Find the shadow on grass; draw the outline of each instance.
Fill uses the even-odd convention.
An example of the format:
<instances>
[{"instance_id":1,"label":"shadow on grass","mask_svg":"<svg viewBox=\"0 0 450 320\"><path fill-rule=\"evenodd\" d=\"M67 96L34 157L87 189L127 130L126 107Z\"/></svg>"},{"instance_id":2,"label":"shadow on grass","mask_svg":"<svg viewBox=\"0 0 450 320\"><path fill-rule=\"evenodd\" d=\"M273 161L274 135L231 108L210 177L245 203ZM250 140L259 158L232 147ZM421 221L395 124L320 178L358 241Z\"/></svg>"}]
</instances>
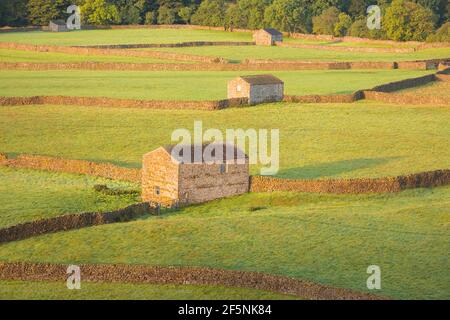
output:
<instances>
[{"instance_id":1,"label":"shadow on grass","mask_svg":"<svg viewBox=\"0 0 450 320\"><path fill-rule=\"evenodd\" d=\"M387 157L385 158L365 158L346 160L342 160L333 162L323 163L301 167L285 169L278 172L277 177L281 178L302 179L317 179L327 177L331 177L357 170L378 166L402 158L400 157Z\"/></svg>"}]
</instances>

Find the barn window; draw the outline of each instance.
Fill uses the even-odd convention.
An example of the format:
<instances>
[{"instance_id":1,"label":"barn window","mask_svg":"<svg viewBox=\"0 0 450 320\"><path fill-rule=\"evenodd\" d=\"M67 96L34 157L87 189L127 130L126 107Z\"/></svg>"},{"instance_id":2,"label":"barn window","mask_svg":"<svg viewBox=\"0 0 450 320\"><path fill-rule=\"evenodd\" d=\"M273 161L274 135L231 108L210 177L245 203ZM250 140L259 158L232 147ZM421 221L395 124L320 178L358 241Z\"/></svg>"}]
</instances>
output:
<instances>
[{"instance_id":1,"label":"barn window","mask_svg":"<svg viewBox=\"0 0 450 320\"><path fill-rule=\"evenodd\" d=\"M161 195L160 194L160 187L159 186L155 186L154 189L154 194L157 196Z\"/></svg>"},{"instance_id":2,"label":"barn window","mask_svg":"<svg viewBox=\"0 0 450 320\"><path fill-rule=\"evenodd\" d=\"M222 174L226 173L227 169L226 171L227 167L226 169L226 164L221 164L220 167L220 174Z\"/></svg>"},{"instance_id":3,"label":"barn window","mask_svg":"<svg viewBox=\"0 0 450 320\"><path fill-rule=\"evenodd\" d=\"M241 85L237 85L237 89L236 87L237 92L241 92L242 88Z\"/></svg>"}]
</instances>

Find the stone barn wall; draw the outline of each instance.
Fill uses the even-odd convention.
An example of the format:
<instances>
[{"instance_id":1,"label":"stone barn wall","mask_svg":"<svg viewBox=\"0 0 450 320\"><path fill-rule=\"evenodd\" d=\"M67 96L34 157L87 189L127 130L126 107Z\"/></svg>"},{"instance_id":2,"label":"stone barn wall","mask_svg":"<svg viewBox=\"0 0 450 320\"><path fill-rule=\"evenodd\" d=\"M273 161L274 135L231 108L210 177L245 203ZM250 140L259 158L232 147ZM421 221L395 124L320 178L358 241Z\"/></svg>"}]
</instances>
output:
<instances>
[{"instance_id":1,"label":"stone barn wall","mask_svg":"<svg viewBox=\"0 0 450 320\"><path fill-rule=\"evenodd\" d=\"M250 84L246 82L241 79L238 78L233 80L228 83L228 96L227 94L228 99L239 98L246 98L248 99L250 95ZM239 88L240 86L240 90L238 90Z\"/></svg>"},{"instance_id":2,"label":"stone barn wall","mask_svg":"<svg viewBox=\"0 0 450 320\"><path fill-rule=\"evenodd\" d=\"M162 148L161 148L144 155L142 167L142 201L151 201L170 205L174 201L178 201L179 164L173 162L171 156ZM159 187L160 194L156 195L155 188Z\"/></svg>"},{"instance_id":3,"label":"stone barn wall","mask_svg":"<svg viewBox=\"0 0 450 320\"><path fill-rule=\"evenodd\" d=\"M238 195L249 192L249 167L248 161L244 164L227 163L225 172L221 173L221 164L184 164L180 165L179 184L179 188L180 202L192 204L205 202L220 198Z\"/></svg>"},{"instance_id":4,"label":"stone barn wall","mask_svg":"<svg viewBox=\"0 0 450 320\"><path fill-rule=\"evenodd\" d=\"M283 101L284 84L266 84L264 85L255 85L251 86L250 92L249 103L250 105L267 102Z\"/></svg>"}]
</instances>

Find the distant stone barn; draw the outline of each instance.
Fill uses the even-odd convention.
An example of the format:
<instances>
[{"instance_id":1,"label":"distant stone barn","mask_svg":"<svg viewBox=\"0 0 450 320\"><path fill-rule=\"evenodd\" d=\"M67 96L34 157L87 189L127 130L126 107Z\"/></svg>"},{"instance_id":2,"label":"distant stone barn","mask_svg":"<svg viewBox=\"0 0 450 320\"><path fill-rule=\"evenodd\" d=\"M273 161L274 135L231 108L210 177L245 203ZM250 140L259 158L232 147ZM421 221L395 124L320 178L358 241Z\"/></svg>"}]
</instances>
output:
<instances>
[{"instance_id":1,"label":"distant stone barn","mask_svg":"<svg viewBox=\"0 0 450 320\"><path fill-rule=\"evenodd\" d=\"M248 103L251 105L262 103L282 101L284 96L284 82L278 78L272 75L252 75L248 76L240 76L228 83L228 99L237 98L248 98Z\"/></svg>"},{"instance_id":2,"label":"distant stone barn","mask_svg":"<svg viewBox=\"0 0 450 320\"><path fill-rule=\"evenodd\" d=\"M283 34L277 30L272 28L268 28L264 29L261 29L253 33L253 39L256 44L256 45L271 46L275 45L276 42L282 42L283 40Z\"/></svg>"},{"instance_id":3,"label":"distant stone barn","mask_svg":"<svg viewBox=\"0 0 450 320\"><path fill-rule=\"evenodd\" d=\"M248 157L240 149L228 144L212 144L209 148L221 148L215 150L223 150L222 155L212 152L215 157L213 162L203 158L197 159L193 156L195 151L205 152L207 145L191 145L180 147L171 146L161 147L144 155L142 173L142 200L148 202L156 202L167 206L176 204L183 205L201 203L220 198L243 194L249 192L249 164ZM183 154L186 150L191 156L191 161L185 161L187 154Z\"/></svg>"},{"instance_id":4,"label":"distant stone barn","mask_svg":"<svg viewBox=\"0 0 450 320\"><path fill-rule=\"evenodd\" d=\"M68 29L65 21L63 20L51 20L49 24L49 31L56 32L65 32L70 30Z\"/></svg>"}]
</instances>

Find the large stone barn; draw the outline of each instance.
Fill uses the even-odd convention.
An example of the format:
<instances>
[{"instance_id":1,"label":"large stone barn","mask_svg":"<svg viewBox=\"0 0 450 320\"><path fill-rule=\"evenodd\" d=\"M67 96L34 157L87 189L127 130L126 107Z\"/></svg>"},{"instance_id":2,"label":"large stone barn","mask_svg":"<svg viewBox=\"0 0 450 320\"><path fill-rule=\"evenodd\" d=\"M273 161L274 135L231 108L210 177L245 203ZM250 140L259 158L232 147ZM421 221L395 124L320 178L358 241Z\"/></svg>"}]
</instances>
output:
<instances>
[{"instance_id":1,"label":"large stone barn","mask_svg":"<svg viewBox=\"0 0 450 320\"><path fill-rule=\"evenodd\" d=\"M49 31L56 32L65 32L70 30L68 29L65 21L63 20L51 20L49 24Z\"/></svg>"},{"instance_id":2,"label":"large stone barn","mask_svg":"<svg viewBox=\"0 0 450 320\"><path fill-rule=\"evenodd\" d=\"M283 40L283 34L277 30L272 28L268 28L264 29L261 29L253 33L253 40L256 44L257 45L272 46L276 44L276 42L282 42Z\"/></svg>"},{"instance_id":3,"label":"large stone barn","mask_svg":"<svg viewBox=\"0 0 450 320\"><path fill-rule=\"evenodd\" d=\"M228 99L237 98L248 98L248 103L251 105L262 103L282 101L284 96L284 82L278 78L272 75L252 75L248 76L240 76L228 83Z\"/></svg>"},{"instance_id":4,"label":"large stone barn","mask_svg":"<svg viewBox=\"0 0 450 320\"><path fill-rule=\"evenodd\" d=\"M245 153L232 145L222 143L218 144L214 143L209 145L164 146L144 155L142 173L142 200L148 202L156 202L168 206L200 203L220 198L238 195L249 191L249 161ZM201 156L204 154L212 154L213 158Z\"/></svg>"}]
</instances>

